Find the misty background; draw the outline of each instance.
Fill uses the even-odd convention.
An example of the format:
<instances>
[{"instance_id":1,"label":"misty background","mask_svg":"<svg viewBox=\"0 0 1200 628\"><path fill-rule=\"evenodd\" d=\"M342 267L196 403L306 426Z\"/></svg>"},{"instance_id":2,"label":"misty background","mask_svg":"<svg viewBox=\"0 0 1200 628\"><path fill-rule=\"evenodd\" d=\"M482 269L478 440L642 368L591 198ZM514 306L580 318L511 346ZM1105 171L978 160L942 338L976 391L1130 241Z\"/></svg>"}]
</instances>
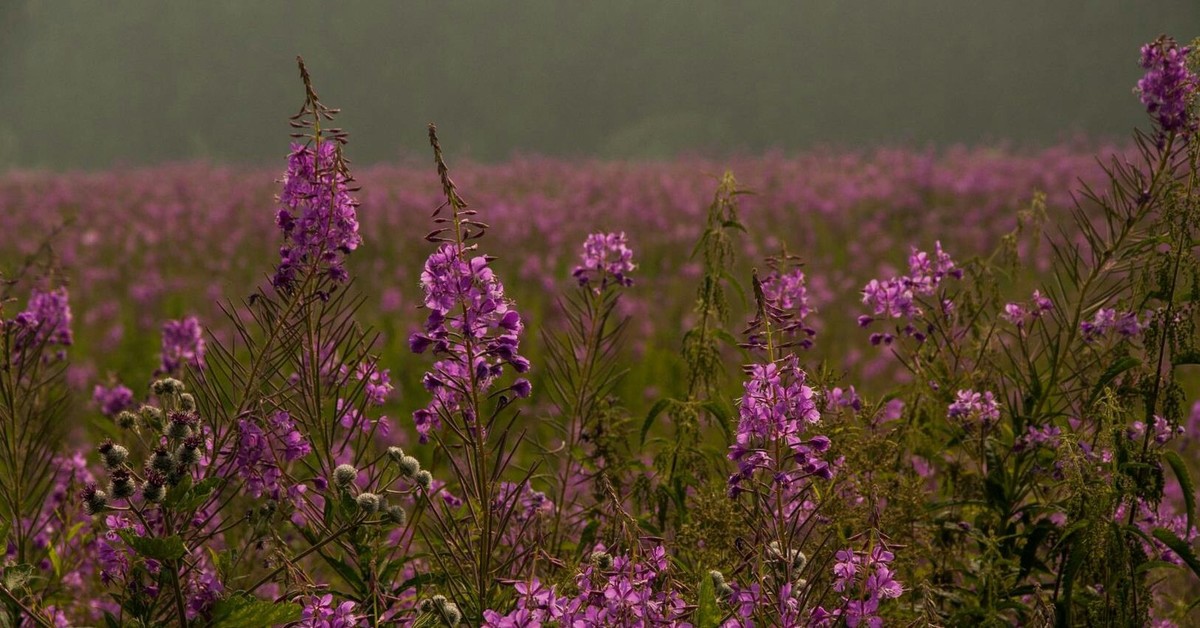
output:
<instances>
[{"instance_id":1,"label":"misty background","mask_svg":"<svg viewBox=\"0 0 1200 628\"><path fill-rule=\"evenodd\" d=\"M821 143L851 147L877 144L936 145L1006 141L1019 146L1040 146L1078 135L1099 139L1124 136L1145 117L1131 89L1139 75L1138 46L1165 31L1185 40L1200 35L1200 3L1196 0L1007 0L999 2L908 0L793 2L650 2L645 0L468 2L323 2L216 0L166 3L147 0L0 0L0 168L101 168L191 159L273 165L286 153L287 118L303 101L293 56L303 54L324 103L345 110L338 122L351 133L350 156L360 164L425 154L425 123L436 121L456 155L492 162L516 153L617 158L660 158L682 153L718 154L802 149Z\"/></svg>"}]
</instances>

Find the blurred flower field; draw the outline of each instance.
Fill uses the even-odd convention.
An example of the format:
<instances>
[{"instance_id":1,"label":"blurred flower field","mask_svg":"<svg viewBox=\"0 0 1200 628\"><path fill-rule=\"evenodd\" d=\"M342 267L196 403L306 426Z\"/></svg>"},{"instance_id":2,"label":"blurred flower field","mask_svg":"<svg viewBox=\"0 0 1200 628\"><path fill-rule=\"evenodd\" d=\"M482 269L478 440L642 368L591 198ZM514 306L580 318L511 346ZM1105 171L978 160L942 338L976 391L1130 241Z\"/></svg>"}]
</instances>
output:
<instances>
[{"instance_id":1,"label":"blurred flower field","mask_svg":"<svg viewBox=\"0 0 1200 628\"><path fill-rule=\"evenodd\" d=\"M489 626L871 627L884 626L1188 626L1198 618L1200 573L1194 475L1200 435L1200 57L1165 35L1142 47L1136 94L1150 121L1122 146L1066 143L1052 148L818 149L796 154L638 163L517 158L496 165L454 163L452 135L427 125L432 161L355 167L352 142L298 57L304 99L282 170L188 164L88 173L10 172L0 178L0 532L7 542L0 569L0 626Z\"/></svg>"}]
</instances>

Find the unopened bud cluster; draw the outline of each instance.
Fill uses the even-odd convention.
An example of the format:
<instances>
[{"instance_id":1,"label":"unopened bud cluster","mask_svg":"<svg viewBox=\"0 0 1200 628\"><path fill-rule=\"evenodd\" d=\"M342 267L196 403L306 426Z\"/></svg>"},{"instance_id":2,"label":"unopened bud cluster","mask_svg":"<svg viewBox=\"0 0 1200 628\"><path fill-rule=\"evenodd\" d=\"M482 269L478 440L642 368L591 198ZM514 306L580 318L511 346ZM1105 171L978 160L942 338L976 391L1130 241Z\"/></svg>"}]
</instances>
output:
<instances>
[{"instance_id":1,"label":"unopened bud cluster","mask_svg":"<svg viewBox=\"0 0 1200 628\"><path fill-rule=\"evenodd\" d=\"M91 514L96 514L108 507L110 499L130 499L138 495L146 502L157 503L164 499L169 487L178 484L203 457L202 449L205 444L195 398L187 392L184 383L171 377L154 381L150 389L158 399L160 406L145 404L136 412L125 410L114 417L119 428L157 434L154 440L159 443L144 461L140 473L136 473L130 450L122 445L107 439L96 449L109 475L107 490L101 490L93 486L86 487L80 494L85 510Z\"/></svg>"},{"instance_id":2,"label":"unopened bud cluster","mask_svg":"<svg viewBox=\"0 0 1200 628\"><path fill-rule=\"evenodd\" d=\"M461 622L462 616L461 611L454 602L450 601L443 595L436 595L422 600L419 605L419 610L423 613L430 614L439 619L447 626L456 626Z\"/></svg>"}]
</instances>

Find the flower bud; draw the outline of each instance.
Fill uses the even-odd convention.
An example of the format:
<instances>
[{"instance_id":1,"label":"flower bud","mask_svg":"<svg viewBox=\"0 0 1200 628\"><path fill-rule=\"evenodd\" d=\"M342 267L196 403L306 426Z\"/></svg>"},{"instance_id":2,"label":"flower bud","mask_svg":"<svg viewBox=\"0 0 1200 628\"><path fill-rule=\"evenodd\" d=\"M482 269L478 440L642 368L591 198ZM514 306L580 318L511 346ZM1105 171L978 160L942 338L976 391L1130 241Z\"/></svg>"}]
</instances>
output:
<instances>
[{"instance_id":1,"label":"flower bud","mask_svg":"<svg viewBox=\"0 0 1200 628\"><path fill-rule=\"evenodd\" d=\"M95 484L88 484L80 493L80 498L83 504L85 511L88 515L94 515L102 511L107 507L108 501L108 496L105 492L98 490Z\"/></svg>"},{"instance_id":2,"label":"flower bud","mask_svg":"<svg viewBox=\"0 0 1200 628\"><path fill-rule=\"evenodd\" d=\"M150 465L153 470L166 474L174 470L175 466L175 461L170 452L163 447L159 447L155 451L150 461Z\"/></svg>"},{"instance_id":3,"label":"flower bud","mask_svg":"<svg viewBox=\"0 0 1200 628\"><path fill-rule=\"evenodd\" d=\"M183 439L191 435L193 431L193 427L198 423L198 418L193 413L187 412L170 412L165 434L170 438L177 439Z\"/></svg>"},{"instance_id":4,"label":"flower bud","mask_svg":"<svg viewBox=\"0 0 1200 628\"><path fill-rule=\"evenodd\" d=\"M179 446L176 451L176 456L181 466L190 466L198 463L200 459L200 454L198 446L189 446L188 441L195 439L199 440L199 437L193 436L185 440L185 443Z\"/></svg>"},{"instance_id":5,"label":"flower bud","mask_svg":"<svg viewBox=\"0 0 1200 628\"><path fill-rule=\"evenodd\" d=\"M590 558L592 564L602 571L606 571L612 568L613 564L613 559L611 555L605 552L594 552Z\"/></svg>"},{"instance_id":6,"label":"flower bud","mask_svg":"<svg viewBox=\"0 0 1200 628\"><path fill-rule=\"evenodd\" d=\"M358 476L358 472L356 468L349 464L341 464L335 468L333 476L334 482L338 487L345 488L354 483Z\"/></svg>"},{"instance_id":7,"label":"flower bud","mask_svg":"<svg viewBox=\"0 0 1200 628\"><path fill-rule=\"evenodd\" d=\"M399 470L403 476L410 479L415 477L421 470L419 461L414 457L406 455L402 457L398 463Z\"/></svg>"},{"instance_id":8,"label":"flower bud","mask_svg":"<svg viewBox=\"0 0 1200 628\"><path fill-rule=\"evenodd\" d=\"M152 392L156 395L162 396L167 395L176 394L184 392L185 388L182 382L173 378L165 378L155 381L152 385Z\"/></svg>"},{"instance_id":9,"label":"flower bud","mask_svg":"<svg viewBox=\"0 0 1200 628\"><path fill-rule=\"evenodd\" d=\"M136 425L138 416L133 412L129 410L124 410L116 414L115 421L118 426L123 429L131 429Z\"/></svg>"},{"instance_id":10,"label":"flower bud","mask_svg":"<svg viewBox=\"0 0 1200 628\"><path fill-rule=\"evenodd\" d=\"M145 500L151 502L160 502L165 496L165 489L166 479L163 473L155 470L150 470L146 476L146 481L142 487L142 495Z\"/></svg>"},{"instance_id":11,"label":"flower bud","mask_svg":"<svg viewBox=\"0 0 1200 628\"><path fill-rule=\"evenodd\" d=\"M392 462L397 463L405 456L405 453L400 447L392 446L387 448L386 452L389 458Z\"/></svg>"},{"instance_id":12,"label":"flower bud","mask_svg":"<svg viewBox=\"0 0 1200 628\"><path fill-rule=\"evenodd\" d=\"M189 393L184 393L180 395L180 407L183 411L194 412L197 408L194 396Z\"/></svg>"},{"instance_id":13,"label":"flower bud","mask_svg":"<svg viewBox=\"0 0 1200 628\"><path fill-rule=\"evenodd\" d=\"M110 440L106 440L100 446L98 450L106 467L112 469L121 466L128 458L129 452L125 447L115 444Z\"/></svg>"},{"instance_id":14,"label":"flower bud","mask_svg":"<svg viewBox=\"0 0 1200 628\"><path fill-rule=\"evenodd\" d=\"M360 509L369 514L376 513L379 509L382 501L378 495L371 493L360 493L356 499L356 503Z\"/></svg>"},{"instance_id":15,"label":"flower bud","mask_svg":"<svg viewBox=\"0 0 1200 628\"><path fill-rule=\"evenodd\" d=\"M399 504L393 504L386 508L385 512L387 519L395 525L400 526L404 526L407 520L407 515L405 510Z\"/></svg>"},{"instance_id":16,"label":"flower bud","mask_svg":"<svg viewBox=\"0 0 1200 628\"><path fill-rule=\"evenodd\" d=\"M110 476L110 480L109 490L114 499L124 499L132 496L135 492L136 488L131 478L131 474L127 470L121 469L117 469L112 472Z\"/></svg>"},{"instance_id":17,"label":"flower bud","mask_svg":"<svg viewBox=\"0 0 1200 628\"><path fill-rule=\"evenodd\" d=\"M415 482L424 490L427 491L431 490L433 479L432 474L426 470L420 470L414 477Z\"/></svg>"},{"instance_id":18,"label":"flower bud","mask_svg":"<svg viewBox=\"0 0 1200 628\"><path fill-rule=\"evenodd\" d=\"M139 410L140 417L144 425L157 430L161 428L165 419L165 416L161 409L150 405L143 405Z\"/></svg>"}]
</instances>

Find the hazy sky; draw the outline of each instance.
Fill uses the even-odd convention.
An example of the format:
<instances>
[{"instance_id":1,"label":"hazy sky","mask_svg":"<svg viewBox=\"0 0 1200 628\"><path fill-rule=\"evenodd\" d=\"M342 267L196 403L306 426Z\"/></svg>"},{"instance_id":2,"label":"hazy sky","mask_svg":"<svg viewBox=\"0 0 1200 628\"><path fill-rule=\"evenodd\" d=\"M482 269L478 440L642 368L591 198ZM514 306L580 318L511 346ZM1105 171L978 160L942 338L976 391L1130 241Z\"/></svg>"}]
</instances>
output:
<instances>
[{"instance_id":1,"label":"hazy sky","mask_svg":"<svg viewBox=\"0 0 1200 628\"><path fill-rule=\"evenodd\" d=\"M324 102L345 110L340 122L351 133L350 155L362 164L424 151L425 123L436 120L453 152L485 160L502 159L516 152L575 156L658 157L679 153L802 148L815 144L862 145L1013 141L1018 144L1047 144L1079 132L1094 137L1123 137L1143 119L1133 89L1139 44L1165 31L1187 40L1200 35L1200 3L1196 0L1035 0L692 1L318 2L222 0L166 3L148 0L0 0L0 167L98 168L193 158L267 164L286 153L287 117L301 104L302 93L293 58L304 54Z\"/></svg>"}]
</instances>

